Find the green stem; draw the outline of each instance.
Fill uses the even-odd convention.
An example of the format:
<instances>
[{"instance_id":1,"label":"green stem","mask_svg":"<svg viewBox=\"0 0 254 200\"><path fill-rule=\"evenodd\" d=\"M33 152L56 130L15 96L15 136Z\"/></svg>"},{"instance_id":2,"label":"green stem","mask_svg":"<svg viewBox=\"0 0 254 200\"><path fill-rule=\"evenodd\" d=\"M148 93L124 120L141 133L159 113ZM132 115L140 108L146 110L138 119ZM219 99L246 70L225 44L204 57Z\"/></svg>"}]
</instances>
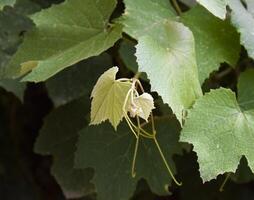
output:
<instances>
[{"instance_id":1,"label":"green stem","mask_svg":"<svg viewBox=\"0 0 254 200\"><path fill-rule=\"evenodd\" d=\"M180 14L181 16L182 12L178 3L177 0L172 0L172 2L179 16Z\"/></svg>"},{"instance_id":2,"label":"green stem","mask_svg":"<svg viewBox=\"0 0 254 200\"><path fill-rule=\"evenodd\" d=\"M157 140L155 136L154 138L154 141L156 145L162 159L169 173L173 180L176 184L176 185L180 186L183 184L180 182L178 182L174 176L172 171L169 166L163 153Z\"/></svg>"},{"instance_id":3,"label":"green stem","mask_svg":"<svg viewBox=\"0 0 254 200\"><path fill-rule=\"evenodd\" d=\"M230 177L231 174L229 173L227 173L226 177L223 182L219 189L220 192L223 192L225 186Z\"/></svg>"},{"instance_id":4,"label":"green stem","mask_svg":"<svg viewBox=\"0 0 254 200\"><path fill-rule=\"evenodd\" d=\"M140 122L139 117L137 117L138 127L137 133L137 137L135 145L134 154L132 164L132 177L135 178L136 174L135 168L136 160L138 149L139 144L140 132L140 128L139 130L140 126Z\"/></svg>"}]
</instances>

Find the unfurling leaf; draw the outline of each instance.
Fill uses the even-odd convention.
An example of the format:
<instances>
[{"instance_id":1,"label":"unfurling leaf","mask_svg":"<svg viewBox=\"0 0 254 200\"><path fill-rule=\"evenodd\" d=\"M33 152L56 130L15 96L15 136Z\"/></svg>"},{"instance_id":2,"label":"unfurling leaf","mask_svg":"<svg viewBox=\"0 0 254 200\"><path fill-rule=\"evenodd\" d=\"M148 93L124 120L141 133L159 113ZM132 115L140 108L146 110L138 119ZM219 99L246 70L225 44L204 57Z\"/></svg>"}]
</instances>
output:
<instances>
[{"instance_id":1,"label":"unfurling leaf","mask_svg":"<svg viewBox=\"0 0 254 200\"><path fill-rule=\"evenodd\" d=\"M142 118L147 121L150 114L152 110L153 108L154 110L154 103L153 98L150 94L146 93L143 93L143 94L139 96L134 98L132 103L130 104L129 111L131 116L133 117L138 116Z\"/></svg>"},{"instance_id":2,"label":"unfurling leaf","mask_svg":"<svg viewBox=\"0 0 254 200\"><path fill-rule=\"evenodd\" d=\"M112 67L103 74L101 75L93 89L91 97L92 97L91 114L91 124L99 124L104 121L108 119L115 129L123 117L124 115L123 108L126 97L130 89L132 84L129 82L123 82L116 79L116 74L118 71L118 67Z\"/></svg>"}]
</instances>

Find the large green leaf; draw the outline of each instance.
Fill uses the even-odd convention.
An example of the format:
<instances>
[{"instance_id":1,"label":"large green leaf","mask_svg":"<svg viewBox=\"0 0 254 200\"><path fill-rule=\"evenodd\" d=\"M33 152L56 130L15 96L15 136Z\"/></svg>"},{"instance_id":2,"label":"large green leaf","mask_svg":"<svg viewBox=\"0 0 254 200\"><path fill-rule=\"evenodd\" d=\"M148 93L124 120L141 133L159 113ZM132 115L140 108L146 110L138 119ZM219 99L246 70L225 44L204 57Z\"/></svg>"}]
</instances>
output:
<instances>
[{"instance_id":1,"label":"large green leaf","mask_svg":"<svg viewBox=\"0 0 254 200\"><path fill-rule=\"evenodd\" d=\"M184 111L191 107L195 100L202 94L198 76L193 35L189 29L180 23L168 21L162 21L151 34L149 33L145 36L140 37L138 42L136 55L139 66L139 70L146 72L151 82L151 91L157 91L162 98L164 102L170 106L180 122L182 122Z\"/></svg>"},{"instance_id":2,"label":"large green leaf","mask_svg":"<svg viewBox=\"0 0 254 200\"><path fill-rule=\"evenodd\" d=\"M92 191L93 187L89 182L93 175L92 169L83 169L81 170L73 168L74 162L74 154L76 147L75 147L78 137L78 131L84 127L87 123L86 118L85 120L86 115L89 111L88 103L88 99L82 98L77 100L58 108L49 114L46 118L43 126L37 139L35 146L35 152L45 155L53 155L53 165L51 171L60 185L66 197L71 198L77 198L86 195Z\"/></svg>"},{"instance_id":3,"label":"large green leaf","mask_svg":"<svg viewBox=\"0 0 254 200\"><path fill-rule=\"evenodd\" d=\"M0 9L1 9L5 6L7 5L12 6L13 6L16 1L17 0L1 0L0 5Z\"/></svg>"},{"instance_id":4,"label":"large green leaf","mask_svg":"<svg viewBox=\"0 0 254 200\"><path fill-rule=\"evenodd\" d=\"M48 80L47 79L46 85L48 89L49 95L52 99L56 107L57 106L62 105L82 96L85 95L89 96L96 81L103 72L107 70L109 66L112 66L112 62L110 57L107 53L102 54L102 55L90 58L81 62L70 68L67 68Z\"/></svg>"},{"instance_id":5,"label":"large green leaf","mask_svg":"<svg viewBox=\"0 0 254 200\"><path fill-rule=\"evenodd\" d=\"M116 75L118 71L118 67L112 67L101 75L93 89L91 96L92 97L91 112L91 124L95 125L107 120L112 124L115 130L122 119L124 115L123 107L128 93L132 86L130 82L123 82L116 80Z\"/></svg>"},{"instance_id":6,"label":"large green leaf","mask_svg":"<svg viewBox=\"0 0 254 200\"><path fill-rule=\"evenodd\" d=\"M254 134L254 110L250 110L242 111L238 103L237 102L235 94L230 90L221 88L221 89L214 90L197 100L193 108L190 112L183 128L180 140L184 142L192 143L194 146L194 151L197 152L201 176L204 181L208 181L214 178L219 174L227 172L235 172L240 160L243 155L247 158L250 168L254 171L254 156L253 152Z\"/></svg>"},{"instance_id":7,"label":"large green leaf","mask_svg":"<svg viewBox=\"0 0 254 200\"><path fill-rule=\"evenodd\" d=\"M48 9L35 14L32 18L37 26L34 30L27 34L23 43L15 55L6 69L5 75L9 77L14 77L22 75L32 70L23 80L37 82L45 80L67 67L76 63L81 60L85 59L92 56L98 55L113 45L121 36L121 31L122 27L119 25L110 25L108 21L111 14L114 9L116 4L116 0L101 0L97 1L91 0L68 0L63 3L58 5L55 5Z\"/></svg>"},{"instance_id":8,"label":"large green leaf","mask_svg":"<svg viewBox=\"0 0 254 200\"><path fill-rule=\"evenodd\" d=\"M241 74L239 79L238 86L238 100L241 107L246 110L253 109L254 109L254 71L253 69L245 71Z\"/></svg>"},{"instance_id":9,"label":"large green leaf","mask_svg":"<svg viewBox=\"0 0 254 200\"><path fill-rule=\"evenodd\" d=\"M126 7L125 12L123 16L123 19L124 31L131 36L137 39L139 37L143 35L145 35L149 32L153 32L156 28L158 24L160 24L162 20L174 18L175 14L174 10L171 6L169 1L167 0L124 0L125 6Z\"/></svg>"},{"instance_id":10,"label":"large green leaf","mask_svg":"<svg viewBox=\"0 0 254 200\"><path fill-rule=\"evenodd\" d=\"M233 66L235 65L239 57L240 47L239 36L235 29L230 25L229 20L223 21L215 17L200 6L196 6L196 7L185 13L181 17L184 24L191 29L195 39L195 45L199 75L199 79L202 84L206 78L208 78L210 73L218 69L221 63L226 62Z\"/></svg>"},{"instance_id":11,"label":"large green leaf","mask_svg":"<svg viewBox=\"0 0 254 200\"><path fill-rule=\"evenodd\" d=\"M211 0L213 1L209 0L197 0L200 4L204 6L208 10L216 16L222 19L225 19L227 10L226 9L226 5L227 5L226 1L228 0Z\"/></svg>"},{"instance_id":12,"label":"large green leaf","mask_svg":"<svg viewBox=\"0 0 254 200\"><path fill-rule=\"evenodd\" d=\"M90 126L84 129L80 132L80 136L77 148L75 163L77 168L82 168L93 167L95 170L94 182L96 186L99 200L128 200L132 195L135 190L137 182L140 178L145 178L151 187L152 191L161 194L167 193L166 189L166 185L170 183L170 177L162 160L153 140L141 138L140 140L138 154L136 164L136 177L132 179L131 168L135 143L135 138L126 124L120 124L116 133L107 123L105 123L99 126ZM176 153L182 153L178 142L179 126L176 120L156 120L157 136L162 149L171 167L174 167L172 159L172 155Z\"/></svg>"}]
</instances>

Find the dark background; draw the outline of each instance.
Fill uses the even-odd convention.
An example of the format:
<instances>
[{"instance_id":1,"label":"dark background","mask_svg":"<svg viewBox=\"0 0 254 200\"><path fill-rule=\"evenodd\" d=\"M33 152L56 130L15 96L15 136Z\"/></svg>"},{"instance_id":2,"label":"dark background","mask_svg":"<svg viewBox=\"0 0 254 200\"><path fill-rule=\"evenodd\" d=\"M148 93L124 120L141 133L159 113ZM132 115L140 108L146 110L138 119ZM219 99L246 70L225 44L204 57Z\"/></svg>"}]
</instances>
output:
<instances>
[{"instance_id":1,"label":"dark background","mask_svg":"<svg viewBox=\"0 0 254 200\"><path fill-rule=\"evenodd\" d=\"M19 98L5 88L0 88L0 200L61 200L65 199L60 187L50 172L52 161L51 156L43 156L33 153L33 147L35 140L42 125L44 117L51 112L54 107L53 103L49 97L44 83L35 84L29 83L25 89L23 98ZM244 158L241 161L241 165L235 176L234 174L226 184L223 192L219 192L220 187L226 176L220 175L216 180L203 184L199 174L196 154L194 152L186 153L182 156L175 156L174 158L178 171L177 177L184 182L183 187L177 187L173 185L170 189L173 195L166 197L159 197L151 193L144 180L141 180L137 187L137 191L133 198L136 200L156 200L193 199L197 200L201 199L210 199L214 200L219 199L244 199L249 200L254 199L254 178L249 169ZM53 3L60 3L62 0L18 0L14 8L6 6L0 13L0 68L7 63L10 57L16 50L18 46L22 41L24 33L33 27L33 23L26 17L27 15L48 7ZM253 61L246 56L245 50L242 50L241 58L235 70L230 70L226 64L222 65L219 71L213 73L203 86L204 91L222 86L235 90L237 80L239 73L247 67L253 67ZM114 53L115 49L108 50L114 57L114 62L118 64L121 62ZM123 11L123 6L120 2L114 15L118 15ZM183 11L189 8L181 4ZM86 200L93 199L93 197L85 197Z\"/></svg>"}]
</instances>

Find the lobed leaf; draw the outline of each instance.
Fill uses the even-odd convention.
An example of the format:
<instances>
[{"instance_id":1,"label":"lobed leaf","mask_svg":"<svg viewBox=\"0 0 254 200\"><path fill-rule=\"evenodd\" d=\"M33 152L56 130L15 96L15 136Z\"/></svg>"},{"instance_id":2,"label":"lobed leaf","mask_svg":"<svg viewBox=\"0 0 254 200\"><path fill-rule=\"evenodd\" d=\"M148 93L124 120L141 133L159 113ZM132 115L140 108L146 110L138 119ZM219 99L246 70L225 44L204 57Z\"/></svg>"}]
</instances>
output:
<instances>
[{"instance_id":1,"label":"lobed leaf","mask_svg":"<svg viewBox=\"0 0 254 200\"><path fill-rule=\"evenodd\" d=\"M242 156L246 157L252 172L254 169L254 156L252 148L254 140L254 110L242 110L237 102L235 95L231 90L222 88L220 89L214 90L197 100L193 108L189 113L181 134L180 141L190 143L194 145L194 151L197 153L201 176L204 181L208 181L216 177L218 174L222 174L226 172L235 172Z\"/></svg>"},{"instance_id":2,"label":"lobed leaf","mask_svg":"<svg viewBox=\"0 0 254 200\"><path fill-rule=\"evenodd\" d=\"M135 178L132 178L131 169L135 143L136 138L134 137L126 124L120 124L116 133L107 123L105 123L99 126L90 126L81 130L75 158L75 166L81 169L89 167L93 167L95 170L95 175L93 181L96 186L98 194L98 200L128 200L132 195L135 190L138 180L145 177L153 192L160 194L167 194L166 186L170 183L170 177L157 149L152 139L148 139L141 137L140 140L136 163L136 174ZM178 142L179 132L180 128L176 120L156 120L157 138L169 164L174 169L172 158L172 155L181 153L181 147Z\"/></svg>"}]
</instances>

